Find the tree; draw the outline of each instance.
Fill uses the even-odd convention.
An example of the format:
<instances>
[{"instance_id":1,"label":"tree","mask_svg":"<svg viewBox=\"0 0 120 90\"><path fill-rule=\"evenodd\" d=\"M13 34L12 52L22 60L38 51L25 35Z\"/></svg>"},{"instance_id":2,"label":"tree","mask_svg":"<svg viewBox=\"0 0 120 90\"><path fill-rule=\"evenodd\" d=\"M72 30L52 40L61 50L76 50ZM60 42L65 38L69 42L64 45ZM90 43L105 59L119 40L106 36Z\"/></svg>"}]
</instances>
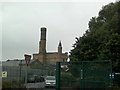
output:
<instances>
[{"instance_id":1,"label":"tree","mask_svg":"<svg viewBox=\"0 0 120 90\"><path fill-rule=\"evenodd\" d=\"M89 24L88 22L89 28L82 37L76 38L76 41L74 45L73 44L73 48L70 52L70 59L71 61L75 61L90 60L90 61L97 60L112 60L113 66L113 70L116 72L120 72L119 68L120 66L120 1L117 2L108 4L103 7L102 8L99 12L98 17L92 17L89 22Z\"/></svg>"}]
</instances>

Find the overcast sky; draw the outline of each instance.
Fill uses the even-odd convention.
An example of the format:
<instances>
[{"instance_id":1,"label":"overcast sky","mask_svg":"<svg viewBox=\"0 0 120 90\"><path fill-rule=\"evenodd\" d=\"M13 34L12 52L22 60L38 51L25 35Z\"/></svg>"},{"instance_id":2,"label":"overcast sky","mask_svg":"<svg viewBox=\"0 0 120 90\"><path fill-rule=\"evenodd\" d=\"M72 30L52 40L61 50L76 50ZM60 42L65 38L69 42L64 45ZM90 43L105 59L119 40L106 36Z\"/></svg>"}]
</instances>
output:
<instances>
[{"instance_id":1,"label":"overcast sky","mask_svg":"<svg viewBox=\"0 0 120 90\"><path fill-rule=\"evenodd\" d=\"M0 3L0 14L3 16L1 17L2 21L2 60L13 59L23 59L25 53L28 54L38 53L39 44L40 36L40 28L44 26L45 27L47 28L47 52L56 52L57 50L58 44L60 40L61 40L63 48L63 52L69 52L72 48L72 46L75 42L75 37L79 37L83 35L88 28L88 23L91 18L98 15L98 12L103 8L101 7L111 2L113 2L116 0L112 0L108 2L105 2L108 0L102 0L102 2L31 2L33 3L27 2L20 2L22 3L17 2L13 2L7 3L9 2Z\"/></svg>"}]
</instances>

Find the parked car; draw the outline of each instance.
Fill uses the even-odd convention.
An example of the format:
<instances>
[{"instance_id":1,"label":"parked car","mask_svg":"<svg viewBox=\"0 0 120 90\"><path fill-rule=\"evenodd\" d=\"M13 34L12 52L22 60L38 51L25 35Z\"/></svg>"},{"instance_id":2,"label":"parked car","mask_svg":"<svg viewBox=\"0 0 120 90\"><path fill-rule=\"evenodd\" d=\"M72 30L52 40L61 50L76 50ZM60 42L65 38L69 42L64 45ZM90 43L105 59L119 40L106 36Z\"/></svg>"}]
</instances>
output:
<instances>
[{"instance_id":1,"label":"parked car","mask_svg":"<svg viewBox=\"0 0 120 90\"><path fill-rule=\"evenodd\" d=\"M44 76L40 76L39 78L39 82L44 82L45 81Z\"/></svg>"},{"instance_id":2,"label":"parked car","mask_svg":"<svg viewBox=\"0 0 120 90\"><path fill-rule=\"evenodd\" d=\"M28 83L32 83L43 82L45 81L43 76L34 75L28 78Z\"/></svg>"},{"instance_id":3,"label":"parked car","mask_svg":"<svg viewBox=\"0 0 120 90\"><path fill-rule=\"evenodd\" d=\"M55 77L56 76L46 76L45 81L45 87L55 87L56 82Z\"/></svg>"},{"instance_id":4,"label":"parked car","mask_svg":"<svg viewBox=\"0 0 120 90\"><path fill-rule=\"evenodd\" d=\"M27 81L27 83L34 83L35 82L34 77L29 77Z\"/></svg>"}]
</instances>

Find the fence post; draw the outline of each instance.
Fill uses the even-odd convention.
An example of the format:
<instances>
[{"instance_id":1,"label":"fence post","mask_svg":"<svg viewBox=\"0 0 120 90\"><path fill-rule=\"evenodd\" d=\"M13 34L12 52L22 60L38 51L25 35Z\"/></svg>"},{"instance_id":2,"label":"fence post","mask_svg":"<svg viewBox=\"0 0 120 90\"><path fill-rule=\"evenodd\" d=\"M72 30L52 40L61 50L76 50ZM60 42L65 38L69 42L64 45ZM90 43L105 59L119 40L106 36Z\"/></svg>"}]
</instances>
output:
<instances>
[{"instance_id":1,"label":"fence post","mask_svg":"<svg viewBox=\"0 0 120 90\"><path fill-rule=\"evenodd\" d=\"M60 90L60 62L56 62L56 90Z\"/></svg>"},{"instance_id":2,"label":"fence post","mask_svg":"<svg viewBox=\"0 0 120 90\"><path fill-rule=\"evenodd\" d=\"M80 77L81 75L81 79L80 82L81 80L80 85L81 83L80 88L82 90L83 90L84 86L84 82L83 77L84 79L83 74L84 66L83 68L84 65L82 64L84 64L82 60L80 63L81 64L81 68L79 69L81 69L80 73L81 73Z\"/></svg>"},{"instance_id":3,"label":"fence post","mask_svg":"<svg viewBox=\"0 0 120 90\"><path fill-rule=\"evenodd\" d=\"M111 75L111 79L110 84L111 82L111 88L113 85L112 74L113 73L112 70L112 61L110 59L109 63L110 61L110 69Z\"/></svg>"},{"instance_id":4,"label":"fence post","mask_svg":"<svg viewBox=\"0 0 120 90\"><path fill-rule=\"evenodd\" d=\"M21 87L21 70L22 60L20 60L19 65L19 87Z\"/></svg>"}]
</instances>

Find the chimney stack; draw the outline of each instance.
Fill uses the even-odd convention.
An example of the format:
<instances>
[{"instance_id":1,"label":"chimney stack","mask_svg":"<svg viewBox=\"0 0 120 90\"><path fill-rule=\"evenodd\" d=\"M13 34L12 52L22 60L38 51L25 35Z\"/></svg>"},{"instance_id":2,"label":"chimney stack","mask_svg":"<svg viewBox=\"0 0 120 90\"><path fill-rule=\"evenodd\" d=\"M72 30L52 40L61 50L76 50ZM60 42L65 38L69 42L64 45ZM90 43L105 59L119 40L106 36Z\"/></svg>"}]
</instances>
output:
<instances>
[{"instance_id":1,"label":"chimney stack","mask_svg":"<svg viewBox=\"0 0 120 90\"><path fill-rule=\"evenodd\" d=\"M44 27L42 27L41 30L41 38L39 44L39 53L41 53L45 54L46 52L46 33L47 29Z\"/></svg>"}]
</instances>

